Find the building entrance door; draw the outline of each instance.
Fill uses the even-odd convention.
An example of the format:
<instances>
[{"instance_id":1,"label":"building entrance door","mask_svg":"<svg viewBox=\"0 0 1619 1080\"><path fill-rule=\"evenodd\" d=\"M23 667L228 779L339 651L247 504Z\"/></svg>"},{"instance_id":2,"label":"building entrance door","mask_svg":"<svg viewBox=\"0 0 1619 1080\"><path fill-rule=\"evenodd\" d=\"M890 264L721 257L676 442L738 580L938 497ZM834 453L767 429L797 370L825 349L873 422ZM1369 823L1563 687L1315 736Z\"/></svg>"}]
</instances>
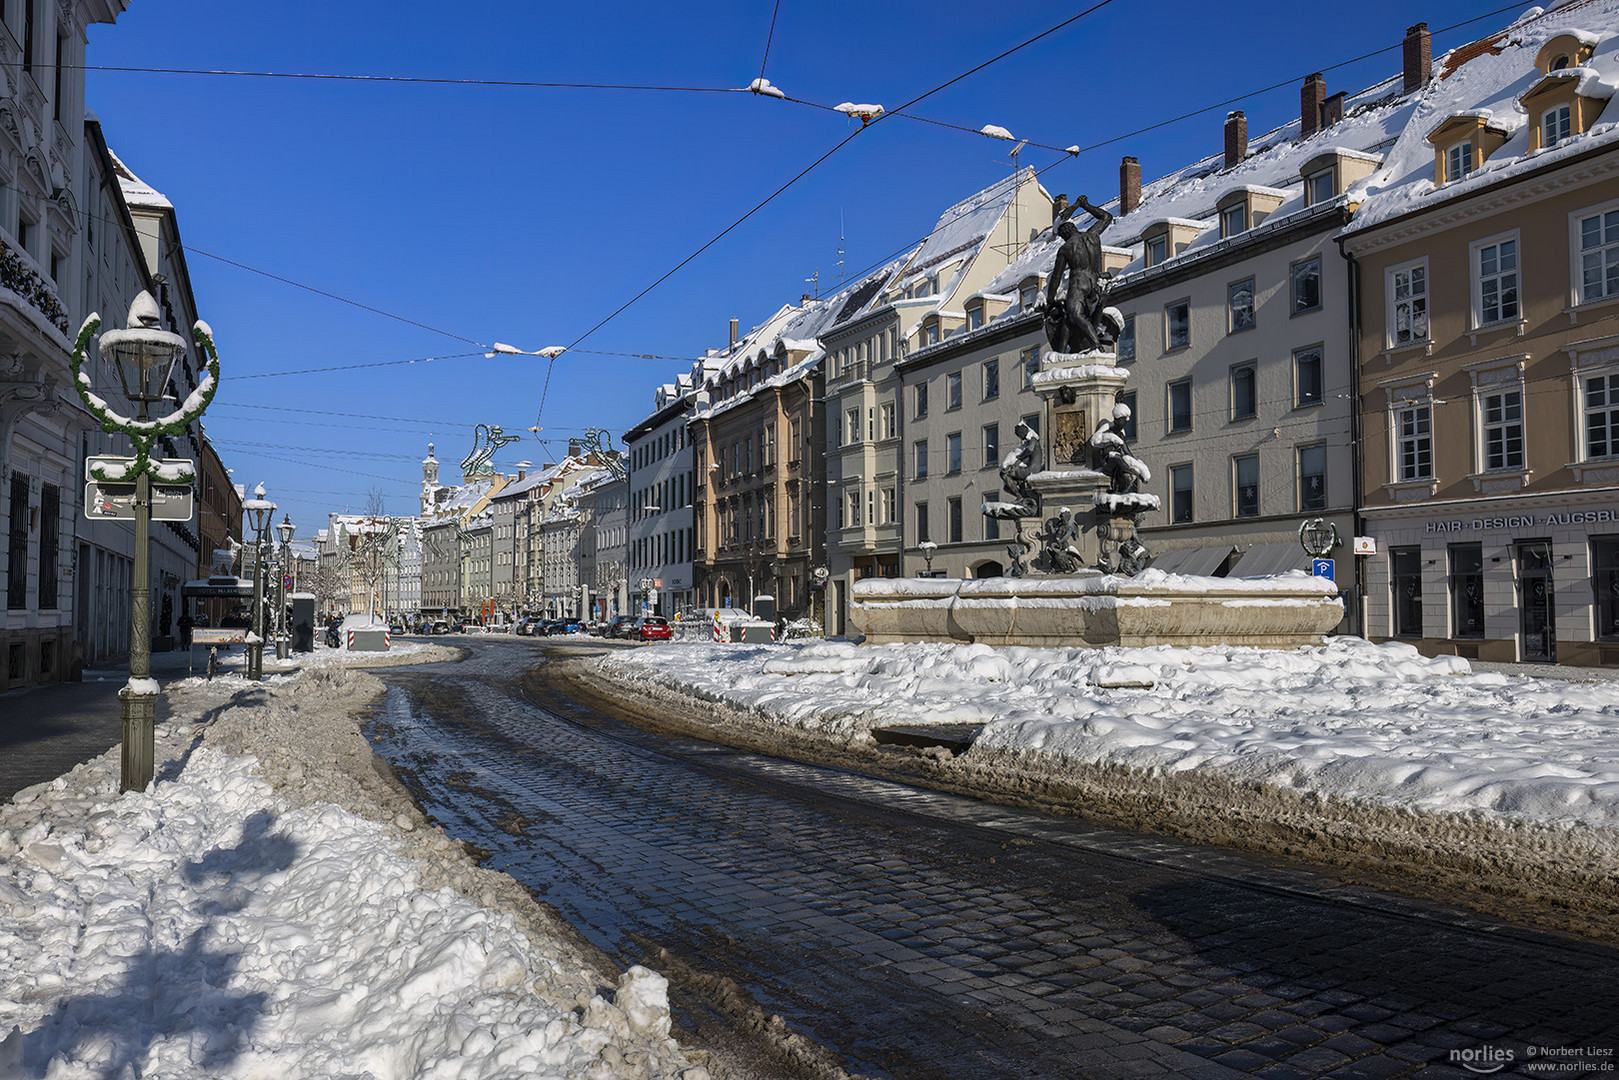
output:
<instances>
[{"instance_id":1,"label":"building entrance door","mask_svg":"<svg viewBox=\"0 0 1619 1080\"><path fill-rule=\"evenodd\" d=\"M1521 657L1524 662L1556 662L1554 614L1552 604L1552 554L1550 542L1528 541L1516 544L1516 557L1518 576L1518 602L1520 615Z\"/></svg>"}]
</instances>

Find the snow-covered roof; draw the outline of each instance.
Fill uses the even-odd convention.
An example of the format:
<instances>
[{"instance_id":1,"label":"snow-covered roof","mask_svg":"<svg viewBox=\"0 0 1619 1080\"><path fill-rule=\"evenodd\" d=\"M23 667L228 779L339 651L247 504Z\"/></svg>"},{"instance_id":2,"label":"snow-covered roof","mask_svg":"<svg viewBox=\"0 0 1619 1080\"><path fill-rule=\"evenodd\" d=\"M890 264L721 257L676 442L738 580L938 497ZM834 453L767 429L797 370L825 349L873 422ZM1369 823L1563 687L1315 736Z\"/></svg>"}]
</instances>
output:
<instances>
[{"instance_id":1,"label":"snow-covered roof","mask_svg":"<svg viewBox=\"0 0 1619 1080\"><path fill-rule=\"evenodd\" d=\"M1533 125L1528 122L1519 98L1549 77L1576 79L1579 94L1602 100L1610 99L1619 85L1619 34L1598 34L1590 28L1619 25L1619 0L1575 0L1547 10L1532 8L1506 29L1452 51L1441 60L1441 74L1413 97L1414 116L1387 153L1382 167L1350 190L1362 203L1343 235L1351 235L1409 212L1430 208L1619 139L1619 118L1607 107L1590 130L1542 150L1530 150ZM1505 142L1465 177L1441 185L1434 182L1434 148L1426 137L1454 117L1484 117L1510 132ZM1551 39L1567 33L1596 47L1586 63L1546 75L1535 66L1537 51Z\"/></svg>"},{"instance_id":2,"label":"snow-covered roof","mask_svg":"<svg viewBox=\"0 0 1619 1080\"><path fill-rule=\"evenodd\" d=\"M131 207L172 210L174 206L166 197L143 181L109 148L108 153L112 160L124 200Z\"/></svg>"}]
</instances>

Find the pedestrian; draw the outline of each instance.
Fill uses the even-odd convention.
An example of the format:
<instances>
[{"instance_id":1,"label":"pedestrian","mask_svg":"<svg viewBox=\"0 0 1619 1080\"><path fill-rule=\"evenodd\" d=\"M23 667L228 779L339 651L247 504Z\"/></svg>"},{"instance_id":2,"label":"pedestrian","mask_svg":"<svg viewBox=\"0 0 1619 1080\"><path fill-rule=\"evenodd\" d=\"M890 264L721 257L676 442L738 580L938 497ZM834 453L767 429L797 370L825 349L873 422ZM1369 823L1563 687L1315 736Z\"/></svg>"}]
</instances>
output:
<instances>
[{"instance_id":1,"label":"pedestrian","mask_svg":"<svg viewBox=\"0 0 1619 1080\"><path fill-rule=\"evenodd\" d=\"M192 643L194 621L190 613L183 613L178 621L178 625L182 648L189 649Z\"/></svg>"}]
</instances>

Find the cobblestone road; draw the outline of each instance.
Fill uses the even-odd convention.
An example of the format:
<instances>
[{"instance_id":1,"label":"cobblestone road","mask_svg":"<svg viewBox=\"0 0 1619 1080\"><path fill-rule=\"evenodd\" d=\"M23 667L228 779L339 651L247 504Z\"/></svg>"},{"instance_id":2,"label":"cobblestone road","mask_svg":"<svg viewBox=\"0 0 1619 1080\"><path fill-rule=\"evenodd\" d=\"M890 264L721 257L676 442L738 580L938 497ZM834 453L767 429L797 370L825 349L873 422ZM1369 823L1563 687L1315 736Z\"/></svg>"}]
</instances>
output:
<instances>
[{"instance_id":1,"label":"cobblestone road","mask_svg":"<svg viewBox=\"0 0 1619 1080\"><path fill-rule=\"evenodd\" d=\"M574 708L538 709L507 684L536 654L522 645L480 643L470 661L421 675L397 668L372 736L379 750L408 775L434 818L557 907L596 944L624 963L650 962L657 947L742 985L767 1010L838 1053L850 1070L898 1078L1191 1077L1469 1077L1505 1063L1504 1074L1570 1076L1611 1072L1619 1018L1619 955L1606 948L1500 927L1212 849L1190 847L689 741L648 737Z\"/></svg>"}]
</instances>

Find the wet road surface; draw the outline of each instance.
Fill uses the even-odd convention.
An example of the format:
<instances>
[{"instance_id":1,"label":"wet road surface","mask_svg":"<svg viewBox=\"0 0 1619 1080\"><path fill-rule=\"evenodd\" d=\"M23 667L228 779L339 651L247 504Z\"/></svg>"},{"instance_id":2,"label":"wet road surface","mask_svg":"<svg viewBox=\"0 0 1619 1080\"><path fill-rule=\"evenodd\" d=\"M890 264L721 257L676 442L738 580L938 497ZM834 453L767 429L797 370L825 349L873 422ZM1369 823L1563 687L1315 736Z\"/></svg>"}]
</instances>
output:
<instances>
[{"instance_id":1,"label":"wet road surface","mask_svg":"<svg viewBox=\"0 0 1619 1080\"><path fill-rule=\"evenodd\" d=\"M1503 1074L1569 1076L1612 1072L1619 1024L1619 953L1606 947L1504 927L1222 851L1160 840L688 740L648 735L561 700L537 701L518 682L540 654L528 643L474 641L468 662L379 672L391 688L368 734L449 834L474 843L619 962L707 972L736 982L765 1010L835 1052L849 1071L880 1077L968 1080L1139 1076L1468 1077L1504 1064ZM700 1029L701 1014L676 1018Z\"/></svg>"}]
</instances>

